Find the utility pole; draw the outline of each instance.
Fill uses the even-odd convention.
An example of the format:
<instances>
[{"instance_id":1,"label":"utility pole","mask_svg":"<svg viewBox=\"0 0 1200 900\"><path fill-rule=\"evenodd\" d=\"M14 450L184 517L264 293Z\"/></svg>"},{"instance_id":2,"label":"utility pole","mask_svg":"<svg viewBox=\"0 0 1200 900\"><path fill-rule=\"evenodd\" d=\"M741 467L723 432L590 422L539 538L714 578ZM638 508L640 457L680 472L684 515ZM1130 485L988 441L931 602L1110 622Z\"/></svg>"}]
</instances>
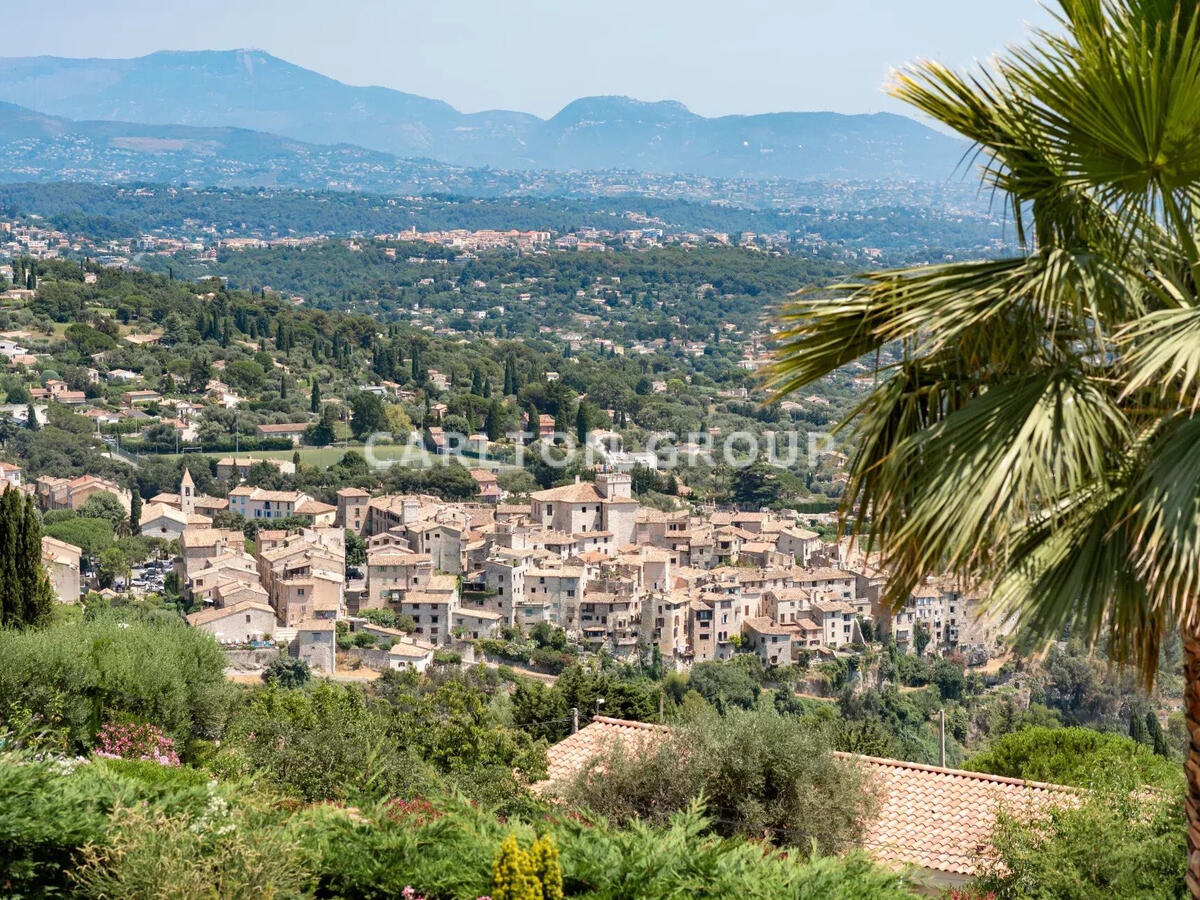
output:
<instances>
[{"instance_id":1,"label":"utility pole","mask_svg":"<svg viewBox=\"0 0 1200 900\"><path fill-rule=\"evenodd\" d=\"M939 767L945 767L946 761L945 723L945 711L944 708L939 711Z\"/></svg>"}]
</instances>

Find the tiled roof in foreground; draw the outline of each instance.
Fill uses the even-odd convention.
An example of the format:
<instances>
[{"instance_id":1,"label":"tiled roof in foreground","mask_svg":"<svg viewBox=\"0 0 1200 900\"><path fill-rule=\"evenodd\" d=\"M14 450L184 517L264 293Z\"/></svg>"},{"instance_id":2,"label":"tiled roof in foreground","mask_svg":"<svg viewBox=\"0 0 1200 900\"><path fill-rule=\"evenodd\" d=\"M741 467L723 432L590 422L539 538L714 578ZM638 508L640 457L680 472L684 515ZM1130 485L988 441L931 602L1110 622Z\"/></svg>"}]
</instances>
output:
<instances>
[{"instance_id":1,"label":"tiled roof in foreground","mask_svg":"<svg viewBox=\"0 0 1200 900\"><path fill-rule=\"evenodd\" d=\"M867 822L861 845L878 863L895 866L913 866L957 876L976 876L987 859L997 814L1001 810L1017 816L1036 815L1052 807L1077 804L1079 792L1063 786L881 758L835 752L835 756L861 765L880 802L875 816ZM573 777L593 759L618 743L630 754L647 753L670 732L667 726L596 716L587 726L547 749L548 779L538 787Z\"/></svg>"},{"instance_id":2,"label":"tiled roof in foreground","mask_svg":"<svg viewBox=\"0 0 1200 900\"><path fill-rule=\"evenodd\" d=\"M838 753L838 757L853 760L864 767L878 794L881 803L875 817L867 823L863 839L864 848L880 863L906 864L966 876L976 875L988 855L996 816L1000 810L1016 816L1035 816L1054 806L1075 805L1079 794L1070 787L894 760Z\"/></svg>"},{"instance_id":3,"label":"tiled roof in foreground","mask_svg":"<svg viewBox=\"0 0 1200 900\"><path fill-rule=\"evenodd\" d=\"M571 778L585 767L589 761L607 751L614 743L622 745L625 750L631 754L648 750L659 740L670 732L665 726L599 716L595 716L588 725L547 749L548 781L557 781Z\"/></svg>"}]
</instances>

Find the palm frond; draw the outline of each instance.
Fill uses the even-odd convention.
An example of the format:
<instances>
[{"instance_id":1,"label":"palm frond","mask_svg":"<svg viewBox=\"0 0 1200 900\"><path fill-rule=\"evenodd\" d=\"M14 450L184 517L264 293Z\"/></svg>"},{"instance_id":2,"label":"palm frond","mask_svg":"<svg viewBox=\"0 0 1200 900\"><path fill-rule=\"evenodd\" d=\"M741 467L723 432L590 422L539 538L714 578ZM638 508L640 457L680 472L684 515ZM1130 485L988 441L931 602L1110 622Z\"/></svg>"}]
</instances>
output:
<instances>
[{"instance_id":1,"label":"palm frond","mask_svg":"<svg viewBox=\"0 0 1200 900\"><path fill-rule=\"evenodd\" d=\"M1200 595L1200 420L1182 412L1155 424L1144 450L1145 461L1132 485L1127 515L1133 543L1131 567L1144 580L1149 598L1157 608L1167 611L1174 620L1194 631L1200 628L1200 605L1195 601Z\"/></svg>"},{"instance_id":2,"label":"palm frond","mask_svg":"<svg viewBox=\"0 0 1200 900\"><path fill-rule=\"evenodd\" d=\"M1122 367L1127 371L1124 390L1126 397L1155 386L1163 392L1175 392L1182 397L1192 396L1190 404L1193 413L1200 405L1200 307L1187 307L1156 310L1138 318L1123 327L1116 337L1122 349Z\"/></svg>"},{"instance_id":3,"label":"palm frond","mask_svg":"<svg viewBox=\"0 0 1200 900\"><path fill-rule=\"evenodd\" d=\"M996 581L995 601L1045 637L1069 627L1095 641L1105 635L1114 658L1136 661L1152 677L1163 632L1173 624L1200 630L1200 338L1200 240L1200 3L1195 0L1061 0L1060 28L968 75L925 62L896 73L891 92L966 137L984 180L1009 203L1024 250L1013 258L868 273L856 281L796 296L785 312L769 377L776 399L874 353L879 382L853 413L854 454L843 509L845 525L879 551L890 574L886 601L900 606L924 577L946 573Z\"/></svg>"}]
</instances>

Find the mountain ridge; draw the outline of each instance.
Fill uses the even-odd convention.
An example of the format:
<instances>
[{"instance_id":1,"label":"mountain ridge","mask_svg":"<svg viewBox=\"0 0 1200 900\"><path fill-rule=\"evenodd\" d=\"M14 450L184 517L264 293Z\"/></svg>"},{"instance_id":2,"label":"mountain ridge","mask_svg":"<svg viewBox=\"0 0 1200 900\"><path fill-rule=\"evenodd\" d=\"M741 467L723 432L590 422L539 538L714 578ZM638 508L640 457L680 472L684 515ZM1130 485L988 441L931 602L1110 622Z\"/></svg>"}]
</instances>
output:
<instances>
[{"instance_id":1,"label":"mountain ridge","mask_svg":"<svg viewBox=\"0 0 1200 900\"><path fill-rule=\"evenodd\" d=\"M117 121L142 124L241 128L320 145L347 144L404 158L424 157L455 165L527 169L623 169L651 173L682 173L720 177L825 179L945 179L962 154L962 143L903 116L887 113L852 115L824 112L786 112L705 118L675 100L644 101L613 95L577 98L547 119L509 109L462 113L446 102L384 87L350 85L258 50L163 51L128 59L41 57L0 57L0 100L77 121Z\"/></svg>"}]
</instances>

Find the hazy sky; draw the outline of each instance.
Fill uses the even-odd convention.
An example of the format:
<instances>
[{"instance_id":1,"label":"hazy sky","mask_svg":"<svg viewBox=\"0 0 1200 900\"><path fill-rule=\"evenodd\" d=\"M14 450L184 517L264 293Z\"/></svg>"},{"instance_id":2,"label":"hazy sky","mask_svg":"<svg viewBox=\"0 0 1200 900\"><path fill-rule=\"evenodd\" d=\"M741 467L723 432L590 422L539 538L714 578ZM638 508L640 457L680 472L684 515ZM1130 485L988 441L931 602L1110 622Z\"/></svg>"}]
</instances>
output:
<instances>
[{"instance_id":1,"label":"hazy sky","mask_svg":"<svg viewBox=\"0 0 1200 900\"><path fill-rule=\"evenodd\" d=\"M563 0L145 0L46 0L12 5L2 16L7 42L0 55L136 56L162 49L225 49L253 46L352 84L377 84L445 100L464 111L499 107L550 115L577 96L621 93L646 100L677 99L703 115L818 109L855 112L903 109L879 90L891 67L921 56L964 66L1022 38L1028 24L1050 22L1036 0L594 0L586 3Z\"/></svg>"}]
</instances>

